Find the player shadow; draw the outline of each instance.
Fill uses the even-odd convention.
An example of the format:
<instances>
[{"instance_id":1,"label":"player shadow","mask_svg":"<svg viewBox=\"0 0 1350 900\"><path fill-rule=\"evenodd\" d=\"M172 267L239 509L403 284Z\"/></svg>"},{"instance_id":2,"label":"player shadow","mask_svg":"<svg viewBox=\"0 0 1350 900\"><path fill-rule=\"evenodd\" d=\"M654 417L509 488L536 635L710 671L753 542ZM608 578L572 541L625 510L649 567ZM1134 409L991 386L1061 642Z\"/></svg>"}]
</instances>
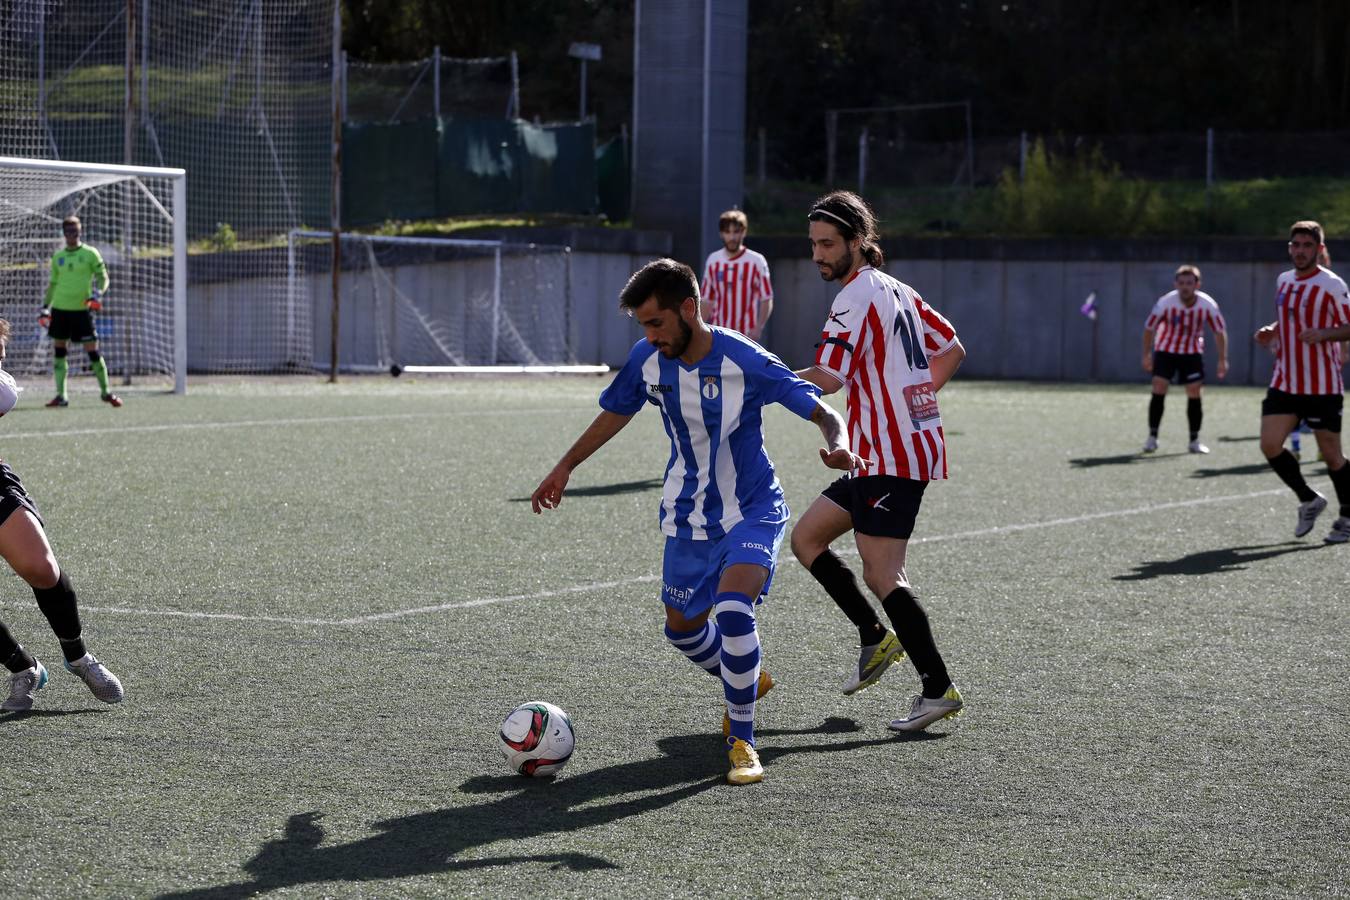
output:
<instances>
[{"instance_id":1,"label":"player shadow","mask_svg":"<svg viewBox=\"0 0 1350 900\"><path fill-rule=\"evenodd\" d=\"M564 495L564 499L583 497L599 497L633 493L643 493L648 491L660 489L664 482L660 479L645 479L645 480L567 489ZM531 498L527 496L510 498L510 502L530 502Z\"/></svg>"},{"instance_id":2,"label":"player shadow","mask_svg":"<svg viewBox=\"0 0 1350 900\"><path fill-rule=\"evenodd\" d=\"M1220 443L1229 443L1252 442L1259 441L1259 435L1229 436L1219 436L1216 440Z\"/></svg>"},{"instance_id":3,"label":"player shadow","mask_svg":"<svg viewBox=\"0 0 1350 900\"><path fill-rule=\"evenodd\" d=\"M1148 562L1136 565L1134 573L1112 576L1115 581L1140 581L1165 576L1201 575L1244 570L1249 564L1291 553L1320 549L1322 545L1291 541L1278 544L1228 548L1196 552L1173 560Z\"/></svg>"},{"instance_id":4,"label":"player shadow","mask_svg":"<svg viewBox=\"0 0 1350 900\"><path fill-rule=\"evenodd\" d=\"M1201 468L1193 471L1189 477L1201 479L1228 476L1267 474L1272 471L1266 461L1231 466L1226 468Z\"/></svg>"},{"instance_id":5,"label":"player shadow","mask_svg":"<svg viewBox=\"0 0 1350 900\"><path fill-rule=\"evenodd\" d=\"M32 719L49 718L84 715L101 715L108 714L112 710L89 708L91 709L34 709L23 711L0 711L0 725L7 723Z\"/></svg>"},{"instance_id":6,"label":"player shadow","mask_svg":"<svg viewBox=\"0 0 1350 900\"><path fill-rule=\"evenodd\" d=\"M1161 459L1184 455L1182 452L1142 454L1138 451L1129 453L1110 456L1071 458L1068 463L1074 468L1084 469L1112 465L1125 465L1155 461Z\"/></svg>"},{"instance_id":7,"label":"player shadow","mask_svg":"<svg viewBox=\"0 0 1350 900\"><path fill-rule=\"evenodd\" d=\"M555 869L579 871L621 868L601 856L575 852L500 855L464 860L468 852L502 841L535 838L557 833L572 833L668 807L713 789L752 790L725 785L726 753L718 736L701 733L663 738L657 742L659 756L552 779L529 779L514 775L475 776L459 786L462 794L499 795L478 804L458 806L373 823L374 835L346 843L324 845L323 812L314 810L293 814L287 820L282 838L266 842L242 868L252 880L233 884L161 894L158 900L232 900L270 891L329 882L363 882L430 875L525 863L544 863ZM828 744L761 747L761 758L766 761L797 753L842 751L895 743L890 736ZM765 736L853 733L862 729L852 720L828 719L822 726L799 730L779 729L763 732Z\"/></svg>"}]
</instances>

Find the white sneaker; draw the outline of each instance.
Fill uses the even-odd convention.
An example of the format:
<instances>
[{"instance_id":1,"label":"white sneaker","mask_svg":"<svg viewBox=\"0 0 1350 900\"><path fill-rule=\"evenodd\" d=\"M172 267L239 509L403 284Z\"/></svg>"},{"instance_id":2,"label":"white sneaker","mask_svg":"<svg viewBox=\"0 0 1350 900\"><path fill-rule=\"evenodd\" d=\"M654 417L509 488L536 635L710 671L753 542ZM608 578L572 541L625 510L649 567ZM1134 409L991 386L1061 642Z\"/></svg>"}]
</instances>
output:
<instances>
[{"instance_id":1,"label":"white sneaker","mask_svg":"<svg viewBox=\"0 0 1350 900\"><path fill-rule=\"evenodd\" d=\"M65 666L66 670L78 677L88 686L94 697L106 703L113 704L121 702L124 697L124 691L119 679L112 673L90 653L86 653L82 658L73 662L66 661Z\"/></svg>"},{"instance_id":2,"label":"white sneaker","mask_svg":"<svg viewBox=\"0 0 1350 900\"><path fill-rule=\"evenodd\" d=\"M947 690L942 697L934 699L926 698L920 695L913 698L911 710L905 717L891 721L888 727L895 731L914 732L921 731L940 719L953 718L961 714L964 704L959 691L953 683Z\"/></svg>"},{"instance_id":3,"label":"white sneaker","mask_svg":"<svg viewBox=\"0 0 1350 900\"><path fill-rule=\"evenodd\" d=\"M1350 542L1350 518L1342 516L1337 518L1333 523L1330 531L1323 540L1328 544L1333 544Z\"/></svg>"},{"instance_id":4,"label":"white sneaker","mask_svg":"<svg viewBox=\"0 0 1350 900\"><path fill-rule=\"evenodd\" d=\"M0 707L5 711L18 712L30 710L33 706L35 693L48 683L48 672L41 662L35 660L35 666L10 676L10 695Z\"/></svg>"},{"instance_id":5,"label":"white sneaker","mask_svg":"<svg viewBox=\"0 0 1350 900\"><path fill-rule=\"evenodd\" d=\"M1197 439L1190 442L1188 446L1188 451L1193 454L1207 454L1210 452L1209 448Z\"/></svg>"},{"instance_id":6,"label":"white sneaker","mask_svg":"<svg viewBox=\"0 0 1350 900\"><path fill-rule=\"evenodd\" d=\"M1155 452L1158 448L1158 439L1154 436L1150 435L1147 438L1142 449L1142 453L1150 453Z\"/></svg>"},{"instance_id":7,"label":"white sneaker","mask_svg":"<svg viewBox=\"0 0 1350 900\"><path fill-rule=\"evenodd\" d=\"M1299 504L1297 524L1294 533L1295 537L1303 537L1311 531L1319 515L1323 512L1327 505L1326 497L1316 493L1315 499Z\"/></svg>"}]
</instances>

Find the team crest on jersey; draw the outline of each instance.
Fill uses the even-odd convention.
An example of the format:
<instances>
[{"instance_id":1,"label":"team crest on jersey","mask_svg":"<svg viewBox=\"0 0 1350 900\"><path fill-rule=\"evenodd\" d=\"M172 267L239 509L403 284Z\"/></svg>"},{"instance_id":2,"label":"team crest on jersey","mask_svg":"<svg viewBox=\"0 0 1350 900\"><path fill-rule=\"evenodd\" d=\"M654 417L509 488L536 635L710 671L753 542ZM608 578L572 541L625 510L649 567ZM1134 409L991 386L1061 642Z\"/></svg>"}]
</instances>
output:
<instances>
[{"instance_id":1,"label":"team crest on jersey","mask_svg":"<svg viewBox=\"0 0 1350 900\"><path fill-rule=\"evenodd\" d=\"M705 376L703 386L701 392L704 397L709 400L714 400L719 396L720 390L717 384L717 378L714 376Z\"/></svg>"},{"instance_id":2,"label":"team crest on jersey","mask_svg":"<svg viewBox=\"0 0 1350 900\"><path fill-rule=\"evenodd\" d=\"M64 258L58 256L57 261L57 265L60 266L64 266L64 262L65 262Z\"/></svg>"}]
</instances>

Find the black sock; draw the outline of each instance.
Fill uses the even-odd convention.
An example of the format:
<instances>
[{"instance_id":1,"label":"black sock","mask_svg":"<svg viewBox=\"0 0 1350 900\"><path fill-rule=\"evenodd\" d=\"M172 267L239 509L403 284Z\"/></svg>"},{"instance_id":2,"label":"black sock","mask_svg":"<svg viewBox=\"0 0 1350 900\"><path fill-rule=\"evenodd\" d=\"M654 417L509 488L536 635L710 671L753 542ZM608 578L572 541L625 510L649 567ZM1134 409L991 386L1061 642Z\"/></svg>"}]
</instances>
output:
<instances>
[{"instance_id":1,"label":"black sock","mask_svg":"<svg viewBox=\"0 0 1350 900\"><path fill-rule=\"evenodd\" d=\"M1301 473L1298 462L1287 449L1282 449L1281 453L1274 457L1268 457L1267 462L1276 473L1293 491L1301 502L1307 502L1314 499L1316 494L1307 484Z\"/></svg>"},{"instance_id":2,"label":"black sock","mask_svg":"<svg viewBox=\"0 0 1350 900\"><path fill-rule=\"evenodd\" d=\"M1338 469L1334 471L1328 470L1335 489L1339 505L1339 516L1344 517L1350 517L1350 462L1346 462Z\"/></svg>"},{"instance_id":3,"label":"black sock","mask_svg":"<svg viewBox=\"0 0 1350 900\"><path fill-rule=\"evenodd\" d=\"M1163 416L1165 401L1165 395L1161 394L1152 394L1148 412L1148 424L1150 435L1156 437L1158 433L1159 427Z\"/></svg>"},{"instance_id":4,"label":"black sock","mask_svg":"<svg viewBox=\"0 0 1350 900\"><path fill-rule=\"evenodd\" d=\"M32 655L16 642L4 623L0 621L0 658L4 659L6 668L12 673L17 673L32 668L36 663Z\"/></svg>"},{"instance_id":5,"label":"black sock","mask_svg":"<svg viewBox=\"0 0 1350 900\"><path fill-rule=\"evenodd\" d=\"M893 625L900 642L914 665L921 679L923 696L932 699L941 697L952 683L941 656L936 647L927 617L912 591L904 587L898 587L883 600L883 606Z\"/></svg>"},{"instance_id":6,"label":"black sock","mask_svg":"<svg viewBox=\"0 0 1350 900\"><path fill-rule=\"evenodd\" d=\"M869 646L880 642L884 636L885 630L871 605L860 591L854 574L833 551L827 548L810 565L809 572L822 586L841 610L858 629L862 646Z\"/></svg>"},{"instance_id":7,"label":"black sock","mask_svg":"<svg viewBox=\"0 0 1350 900\"><path fill-rule=\"evenodd\" d=\"M1187 410L1187 414L1190 431L1190 440L1194 441L1198 439L1201 428L1203 415L1202 408L1202 398L1188 398Z\"/></svg>"},{"instance_id":8,"label":"black sock","mask_svg":"<svg viewBox=\"0 0 1350 900\"><path fill-rule=\"evenodd\" d=\"M60 642L65 660L73 662L86 654L86 648L81 637L81 627L77 607L76 595L66 574L62 572L57 583L49 588L33 588L39 607L48 620L53 631Z\"/></svg>"}]
</instances>

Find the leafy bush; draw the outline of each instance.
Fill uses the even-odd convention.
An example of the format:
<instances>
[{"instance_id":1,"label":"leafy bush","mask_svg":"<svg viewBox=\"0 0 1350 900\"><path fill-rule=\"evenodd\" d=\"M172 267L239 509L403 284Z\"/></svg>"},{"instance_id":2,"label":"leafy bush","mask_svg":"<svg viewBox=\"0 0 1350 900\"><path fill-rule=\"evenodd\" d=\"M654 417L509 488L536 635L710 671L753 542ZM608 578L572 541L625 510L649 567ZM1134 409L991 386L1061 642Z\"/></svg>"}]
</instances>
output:
<instances>
[{"instance_id":1,"label":"leafy bush","mask_svg":"<svg viewBox=\"0 0 1350 900\"><path fill-rule=\"evenodd\" d=\"M236 249L238 245L238 238L231 225L225 222L218 222L215 231L209 239L209 245L213 251L230 251Z\"/></svg>"},{"instance_id":2,"label":"leafy bush","mask_svg":"<svg viewBox=\"0 0 1350 900\"><path fill-rule=\"evenodd\" d=\"M1048 151L1042 138L1037 140L1027 155L1024 178L1013 169L1005 169L997 185L991 230L1002 234L1124 236L1156 233L1163 212L1155 183L1122 177L1118 166L1108 161L1098 146L1075 151L1072 155L1058 155Z\"/></svg>"}]
</instances>

